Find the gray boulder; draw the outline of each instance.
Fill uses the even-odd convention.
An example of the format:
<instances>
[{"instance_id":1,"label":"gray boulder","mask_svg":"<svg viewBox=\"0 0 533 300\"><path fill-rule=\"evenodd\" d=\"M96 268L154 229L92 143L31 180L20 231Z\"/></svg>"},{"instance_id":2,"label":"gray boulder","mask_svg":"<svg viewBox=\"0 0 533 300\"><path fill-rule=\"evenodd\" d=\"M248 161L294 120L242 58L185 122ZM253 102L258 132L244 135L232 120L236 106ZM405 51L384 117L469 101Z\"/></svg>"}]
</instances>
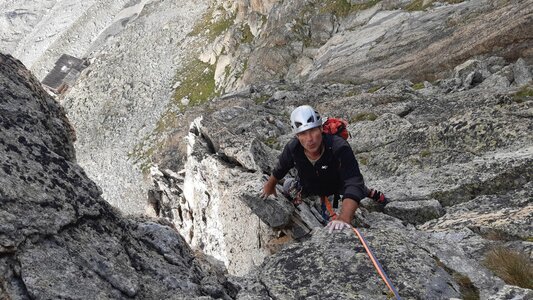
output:
<instances>
[{"instance_id":1,"label":"gray boulder","mask_svg":"<svg viewBox=\"0 0 533 300\"><path fill-rule=\"evenodd\" d=\"M235 296L237 292L225 277L218 276L197 260L192 250L171 224L145 218L125 218L100 197L101 191L76 163L73 147L74 135L63 110L55 100L45 93L40 84L21 63L8 55L0 54L0 124L0 156L3 162L0 171L0 267L0 299L56 299L60 298L79 299L181 299L205 296L229 299Z\"/></svg>"}]
</instances>

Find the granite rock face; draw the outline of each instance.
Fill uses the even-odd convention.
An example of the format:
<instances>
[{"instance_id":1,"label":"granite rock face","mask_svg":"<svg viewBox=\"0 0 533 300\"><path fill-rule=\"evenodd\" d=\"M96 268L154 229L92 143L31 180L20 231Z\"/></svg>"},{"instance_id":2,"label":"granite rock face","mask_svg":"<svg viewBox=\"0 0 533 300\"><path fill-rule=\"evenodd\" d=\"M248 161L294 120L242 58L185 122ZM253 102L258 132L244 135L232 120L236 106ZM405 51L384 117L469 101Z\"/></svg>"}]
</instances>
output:
<instances>
[{"instance_id":1,"label":"granite rock face","mask_svg":"<svg viewBox=\"0 0 533 300\"><path fill-rule=\"evenodd\" d=\"M0 156L2 160L0 177L0 299L56 299L60 298L79 299L156 299L233 298L237 291L217 269L205 260L199 259L171 224L145 218L125 218L100 197L102 192L76 163L73 143L75 134L60 105L44 91L34 76L18 61L8 55L0 54Z\"/></svg>"},{"instance_id":2,"label":"granite rock face","mask_svg":"<svg viewBox=\"0 0 533 300\"><path fill-rule=\"evenodd\" d=\"M225 7L230 16L239 7L233 30L228 30L224 38L218 39L209 47L204 56L219 68L228 70L215 79L226 92L249 85L282 78L290 82L367 83L384 79L406 79L414 82L431 81L447 77L451 69L473 57L483 55L496 55L512 62L521 57L531 63L532 23L530 16L532 12L530 0L507 2L483 1L464 1L455 4L451 1L306 1L299 0L277 1L268 11L255 9L246 1L235 1L241 5L224 6L225 1L217 1L218 7ZM254 39L250 42L240 42L242 34L238 27L250 27ZM217 59L217 57L231 57L231 61ZM244 60L246 67L242 67Z\"/></svg>"},{"instance_id":3,"label":"granite rock face","mask_svg":"<svg viewBox=\"0 0 533 300\"><path fill-rule=\"evenodd\" d=\"M309 85L275 83L224 96L209 103L208 114L194 123L189 134L189 158L183 175L190 185L206 189L185 196L187 205L178 205L172 199L175 211L201 203L210 203L188 213L198 223L203 211L211 213L201 227L190 228L205 249L231 266L230 272L251 270L246 280L239 281L241 300L261 296L283 299L310 297L372 299L386 296L386 287L377 277L371 280L367 276L377 276L365 254L357 252L361 246L352 232L345 232L338 236L325 234L315 198L296 207L278 191L278 197L262 200L259 196L265 176L269 174L281 147L292 137L287 122L288 115L297 105L311 104L324 115L349 119L349 138L368 186L382 190L391 202L382 208L365 198L353 224L362 228L376 254L382 261L402 296L408 299L450 299L476 295L482 299L493 297L504 300L508 290L503 281L484 266L486 252L498 246L521 252L530 258L533 249L530 241L533 219L531 187L532 177L531 96L526 93L532 86L511 80L506 86L485 84L495 76L516 69L523 61L495 67L500 57L481 58L467 70L461 65L451 77L418 86L409 81L395 80L384 82L376 88L369 85ZM240 253L238 269L223 257L237 257L218 247L209 247L213 240L202 233L208 228L211 233L221 227L208 224L227 222L228 209L212 209L219 203L227 203L228 199L239 200L239 204L232 203L232 211L242 212L234 225L223 229L227 233L219 235L227 243L275 253L258 266L257 256L246 261L244 251ZM251 229L249 219L250 210L274 231ZM468 74L483 73L479 83L467 80ZM343 284L323 285L333 279L347 279ZM251 231L258 233L257 240L243 238ZM255 99L263 99L268 94L268 99L259 105ZM230 240L231 231L238 239ZM516 78L511 71L508 78Z\"/></svg>"},{"instance_id":4,"label":"granite rock face","mask_svg":"<svg viewBox=\"0 0 533 300\"><path fill-rule=\"evenodd\" d=\"M324 231L316 198L295 207L283 194L262 201L258 195L283 145L293 137L287 122L291 111L298 105L311 104L325 116L342 117L349 121L350 142L368 186L384 191L391 203L382 208L365 198L353 223L361 230L404 299L480 298L487 299L531 298L531 290L510 285L484 266L487 251L499 246L532 257L533 208L532 181L533 140L532 135L531 1L465 1L454 5L433 1L425 10L413 11L409 1L351 2L349 12L327 5L344 1L213 1L206 15L207 24L228 27L202 45L196 58L208 65L202 72L214 70L213 83L221 96L182 111L185 98L172 101L173 91L183 83L174 81L175 72L194 39L191 29L208 4L179 13L177 3L154 1L118 35L106 42L65 99L61 99L78 135L77 158L100 188L87 179L82 170L74 164L73 133L60 108L41 91L17 80L3 89L7 99L39 99L29 105L9 104L1 116L10 131L2 131L6 161L1 179L2 213L2 244L0 292L9 295L33 295L37 298L52 298L60 292L75 296L75 290L47 288L49 284L68 283L84 293L93 286L106 286L98 297L181 298L293 299L298 297L326 299L386 299L388 293L352 232L329 235ZM161 218L160 222L122 218L100 199L102 188L106 199L124 211L143 211L147 191L151 212ZM132 159L132 148L151 162L151 188ZM60 264L40 259L48 252L58 253ZM33 105L57 112L49 116L30 109ZM30 92L17 92L8 86L29 86ZM184 242L205 253L194 256ZM222 262L231 274L243 276L225 278ZM172 223L183 237L161 223ZM17 72L35 83L26 70ZM88 278L85 284L72 279L80 276ZM206 37L216 28L206 25ZM132 48L131 41L146 41Z\"/></svg>"}]
</instances>

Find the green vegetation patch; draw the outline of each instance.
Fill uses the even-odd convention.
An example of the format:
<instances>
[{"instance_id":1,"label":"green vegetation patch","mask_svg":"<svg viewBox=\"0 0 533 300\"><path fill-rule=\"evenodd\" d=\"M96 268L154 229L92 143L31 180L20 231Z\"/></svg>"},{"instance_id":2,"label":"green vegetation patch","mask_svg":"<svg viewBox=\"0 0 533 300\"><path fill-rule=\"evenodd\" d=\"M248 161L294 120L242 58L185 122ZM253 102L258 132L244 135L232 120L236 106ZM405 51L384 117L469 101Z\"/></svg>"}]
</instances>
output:
<instances>
[{"instance_id":1,"label":"green vegetation patch","mask_svg":"<svg viewBox=\"0 0 533 300\"><path fill-rule=\"evenodd\" d=\"M351 117L349 122L352 123L354 123L362 121L373 121L377 119L378 117L377 115L373 113L363 112Z\"/></svg>"},{"instance_id":2,"label":"green vegetation patch","mask_svg":"<svg viewBox=\"0 0 533 300\"><path fill-rule=\"evenodd\" d=\"M362 155L358 157L357 156L357 161L362 165L367 166L369 162L369 158L366 156L362 156Z\"/></svg>"},{"instance_id":3,"label":"green vegetation patch","mask_svg":"<svg viewBox=\"0 0 533 300\"><path fill-rule=\"evenodd\" d=\"M360 91L356 89L351 89L353 90L348 90L350 91L345 92L344 96L347 97L353 97L361 94L361 91Z\"/></svg>"},{"instance_id":4,"label":"green vegetation patch","mask_svg":"<svg viewBox=\"0 0 533 300\"><path fill-rule=\"evenodd\" d=\"M415 90L419 90L424 88L425 86L423 82L418 82L420 83L416 83L412 85L412 88Z\"/></svg>"},{"instance_id":5,"label":"green vegetation patch","mask_svg":"<svg viewBox=\"0 0 533 300\"><path fill-rule=\"evenodd\" d=\"M425 157L429 157L431 154L431 152L429 150L425 149L420 152L420 157L425 158Z\"/></svg>"},{"instance_id":6,"label":"green vegetation patch","mask_svg":"<svg viewBox=\"0 0 533 300\"><path fill-rule=\"evenodd\" d=\"M139 143L128 156L134 161L139 164L143 173L147 173L151 164L151 159L164 145L164 141L160 138L177 126L178 113L185 111L187 107L200 105L215 97L219 96L219 92L216 91L214 78L215 66L203 62L197 59L193 59L178 71L177 79L181 84L176 89L174 93L174 101L168 104L166 111L162 114L155 126L154 130Z\"/></svg>"},{"instance_id":7,"label":"green vegetation patch","mask_svg":"<svg viewBox=\"0 0 533 300\"><path fill-rule=\"evenodd\" d=\"M254 39L254 35L252 34L250 26L247 24L246 24L241 27L241 43L252 43L253 39Z\"/></svg>"},{"instance_id":8,"label":"green vegetation patch","mask_svg":"<svg viewBox=\"0 0 533 300\"><path fill-rule=\"evenodd\" d=\"M435 1L414 0L412 0L405 8L406 10L411 11L421 11L432 5ZM446 1L443 1L450 4L455 4L460 3L465 1L463 0L450 0Z\"/></svg>"},{"instance_id":9,"label":"green vegetation patch","mask_svg":"<svg viewBox=\"0 0 533 300\"><path fill-rule=\"evenodd\" d=\"M370 88L369 88L367 92L370 93L374 93L382 88L382 86L378 85L379 86L374 86Z\"/></svg>"},{"instance_id":10,"label":"green vegetation patch","mask_svg":"<svg viewBox=\"0 0 533 300\"><path fill-rule=\"evenodd\" d=\"M254 100L255 104L260 105L264 103L269 99L271 98L271 96L267 94L263 94L265 95L262 95L258 97L254 98Z\"/></svg>"},{"instance_id":11,"label":"green vegetation patch","mask_svg":"<svg viewBox=\"0 0 533 300\"><path fill-rule=\"evenodd\" d=\"M464 300L479 300L480 298L478 289L475 286L470 279L470 278L457 272L454 272L453 275L454 280L459 284L461 293Z\"/></svg>"},{"instance_id":12,"label":"green vegetation patch","mask_svg":"<svg viewBox=\"0 0 533 300\"><path fill-rule=\"evenodd\" d=\"M382 1L378 0L372 0L370 1L366 1L365 3L357 4L352 5L352 11L364 10L372 7L378 3Z\"/></svg>"},{"instance_id":13,"label":"green vegetation patch","mask_svg":"<svg viewBox=\"0 0 533 300\"><path fill-rule=\"evenodd\" d=\"M350 14L356 11L363 10L371 7L380 2L380 0L371 0L361 4L353 4L348 0L329 0L327 1L323 1L322 7L319 10L320 13L328 13L333 14L340 17L345 17Z\"/></svg>"},{"instance_id":14,"label":"green vegetation patch","mask_svg":"<svg viewBox=\"0 0 533 300\"><path fill-rule=\"evenodd\" d=\"M213 40L231 27L235 22L236 15L222 16L217 19L218 20L213 20L213 14L214 10L209 10L195 25L192 31L187 35L192 36L205 36L211 41Z\"/></svg>"},{"instance_id":15,"label":"green vegetation patch","mask_svg":"<svg viewBox=\"0 0 533 300\"><path fill-rule=\"evenodd\" d=\"M277 137L270 137L263 141L269 147L273 149L280 150L282 149L281 145L277 139Z\"/></svg>"},{"instance_id":16,"label":"green vegetation patch","mask_svg":"<svg viewBox=\"0 0 533 300\"><path fill-rule=\"evenodd\" d=\"M158 139L158 137L163 136L165 132L177 126L177 113L168 109L163 113L161 117L158 121L155 128L150 135L145 137L141 142L134 147L133 151L128 154L129 159L133 160L135 163L139 164L141 170L143 174L148 174L151 165L151 159L155 154L158 151L164 147L164 141Z\"/></svg>"},{"instance_id":17,"label":"green vegetation patch","mask_svg":"<svg viewBox=\"0 0 533 300\"><path fill-rule=\"evenodd\" d=\"M521 103L528 100L529 99L533 98L533 90L532 86L528 85L527 85L525 86L524 86L517 92L513 95L513 100L516 102Z\"/></svg>"},{"instance_id":18,"label":"green vegetation patch","mask_svg":"<svg viewBox=\"0 0 533 300\"><path fill-rule=\"evenodd\" d=\"M518 286L522 288L533 289L533 264L526 254L510 250L503 247L498 247L489 251L485 256L484 265L502 279L508 284Z\"/></svg>"},{"instance_id":19,"label":"green vegetation patch","mask_svg":"<svg viewBox=\"0 0 533 300\"><path fill-rule=\"evenodd\" d=\"M424 4L424 0L413 0L415 1L411 1L411 3L407 5L405 9L409 11L421 11L423 10L432 4L432 2L431 2Z\"/></svg>"},{"instance_id":20,"label":"green vegetation patch","mask_svg":"<svg viewBox=\"0 0 533 300\"><path fill-rule=\"evenodd\" d=\"M215 71L215 66L208 63L205 63L197 59L194 59L181 69L177 79L181 82L180 86L175 90L174 98L180 108L183 110L188 106L196 106L205 103L206 101L215 97L219 94L216 90L214 77ZM188 103L184 103L184 99L188 99Z\"/></svg>"}]
</instances>

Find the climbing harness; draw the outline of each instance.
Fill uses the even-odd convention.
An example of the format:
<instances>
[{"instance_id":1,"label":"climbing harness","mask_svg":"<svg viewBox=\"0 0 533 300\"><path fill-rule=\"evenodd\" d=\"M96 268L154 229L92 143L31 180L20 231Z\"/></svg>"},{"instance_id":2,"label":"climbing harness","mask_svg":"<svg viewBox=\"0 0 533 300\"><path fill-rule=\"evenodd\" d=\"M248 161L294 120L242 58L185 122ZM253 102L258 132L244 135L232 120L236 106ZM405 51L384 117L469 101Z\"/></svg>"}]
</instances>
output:
<instances>
[{"instance_id":1,"label":"climbing harness","mask_svg":"<svg viewBox=\"0 0 533 300\"><path fill-rule=\"evenodd\" d=\"M361 242L364 247L374 266L385 283L389 289L394 295L397 300L401 300L401 299L397 291L391 281L387 275L384 271L381 265L374 255L360 231L356 228L352 227L353 230Z\"/></svg>"},{"instance_id":2,"label":"climbing harness","mask_svg":"<svg viewBox=\"0 0 533 300\"><path fill-rule=\"evenodd\" d=\"M330 220L328 219L335 220L337 216L327 196L321 196L322 216L325 220ZM325 213L327 209L329 216Z\"/></svg>"}]
</instances>

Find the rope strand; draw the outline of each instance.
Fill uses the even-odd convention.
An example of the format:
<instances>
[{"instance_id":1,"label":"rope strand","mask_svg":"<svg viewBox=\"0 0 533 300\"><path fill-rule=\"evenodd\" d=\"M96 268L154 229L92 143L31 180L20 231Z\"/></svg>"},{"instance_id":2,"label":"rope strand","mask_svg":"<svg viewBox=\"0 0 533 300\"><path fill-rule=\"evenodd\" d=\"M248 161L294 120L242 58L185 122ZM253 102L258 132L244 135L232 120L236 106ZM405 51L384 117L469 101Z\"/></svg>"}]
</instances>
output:
<instances>
[{"instance_id":1,"label":"rope strand","mask_svg":"<svg viewBox=\"0 0 533 300\"><path fill-rule=\"evenodd\" d=\"M354 227L352 227L353 230L356 234L360 240L364 247L367 253L379 274L382 278L385 283L395 296L397 300L401 300L401 299L397 291L387 275L384 271L381 265L372 252L366 241L358 229Z\"/></svg>"}]
</instances>

